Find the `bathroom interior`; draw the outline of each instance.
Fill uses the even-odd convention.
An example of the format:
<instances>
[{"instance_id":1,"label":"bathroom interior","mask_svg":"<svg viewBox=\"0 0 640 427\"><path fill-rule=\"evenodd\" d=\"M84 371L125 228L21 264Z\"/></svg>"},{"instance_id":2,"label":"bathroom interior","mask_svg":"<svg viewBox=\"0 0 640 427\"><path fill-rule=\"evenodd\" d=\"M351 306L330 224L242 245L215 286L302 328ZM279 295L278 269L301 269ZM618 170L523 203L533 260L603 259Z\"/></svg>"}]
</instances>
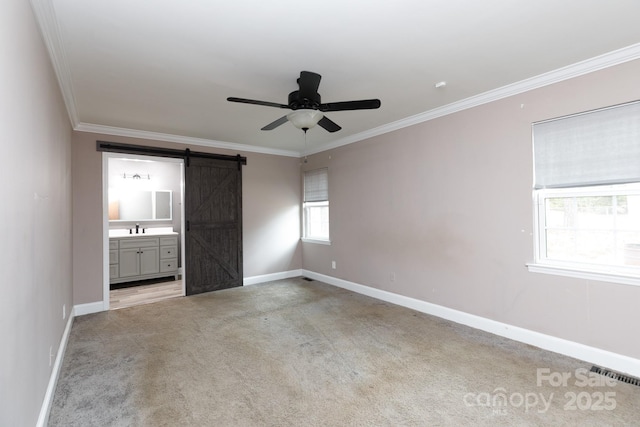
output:
<instances>
[{"instance_id":1,"label":"bathroom interior","mask_svg":"<svg viewBox=\"0 0 640 427\"><path fill-rule=\"evenodd\" d=\"M109 284L110 309L117 309L184 295L182 264L183 172L183 161L178 159L122 154L108 158L108 196Z\"/></svg>"}]
</instances>

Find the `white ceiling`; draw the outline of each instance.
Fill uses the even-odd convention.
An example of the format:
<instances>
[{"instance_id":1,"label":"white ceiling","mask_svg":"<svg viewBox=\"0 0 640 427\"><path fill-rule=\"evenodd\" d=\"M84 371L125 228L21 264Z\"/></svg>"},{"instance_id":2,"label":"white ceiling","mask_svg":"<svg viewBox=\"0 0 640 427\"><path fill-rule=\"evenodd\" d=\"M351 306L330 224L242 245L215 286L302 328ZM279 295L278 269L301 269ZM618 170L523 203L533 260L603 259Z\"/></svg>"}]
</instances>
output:
<instances>
[{"instance_id":1,"label":"white ceiling","mask_svg":"<svg viewBox=\"0 0 640 427\"><path fill-rule=\"evenodd\" d=\"M331 0L316 1L282 0L150 0L31 0L56 69L74 128L118 135L129 135L291 155L306 151L313 152L354 141L442 114L616 63L640 58L640 1L634 0ZM226 102L229 95L286 104L289 92L297 89L296 79L303 69L323 75L319 90L323 102L380 98L381 109L327 113L343 129L332 134L317 126L309 131L305 150L304 134L289 122L269 132L259 128L284 115L288 110ZM434 88L434 84L446 80L446 87Z\"/></svg>"}]
</instances>

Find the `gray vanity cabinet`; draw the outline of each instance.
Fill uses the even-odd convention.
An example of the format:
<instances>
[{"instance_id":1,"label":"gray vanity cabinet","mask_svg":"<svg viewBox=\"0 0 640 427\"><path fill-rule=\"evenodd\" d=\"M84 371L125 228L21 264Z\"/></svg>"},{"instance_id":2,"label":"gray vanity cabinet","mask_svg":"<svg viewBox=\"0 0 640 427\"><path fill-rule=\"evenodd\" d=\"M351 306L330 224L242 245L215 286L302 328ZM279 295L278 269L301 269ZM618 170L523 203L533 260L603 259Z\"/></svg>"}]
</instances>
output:
<instances>
[{"instance_id":1,"label":"gray vanity cabinet","mask_svg":"<svg viewBox=\"0 0 640 427\"><path fill-rule=\"evenodd\" d=\"M159 273L159 245L157 237L150 239L134 239L124 240L120 242L119 257L119 277L124 278Z\"/></svg>"},{"instance_id":2,"label":"gray vanity cabinet","mask_svg":"<svg viewBox=\"0 0 640 427\"><path fill-rule=\"evenodd\" d=\"M176 275L178 271L177 260L177 236L168 236L110 238L110 283L120 283Z\"/></svg>"}]
</instances>

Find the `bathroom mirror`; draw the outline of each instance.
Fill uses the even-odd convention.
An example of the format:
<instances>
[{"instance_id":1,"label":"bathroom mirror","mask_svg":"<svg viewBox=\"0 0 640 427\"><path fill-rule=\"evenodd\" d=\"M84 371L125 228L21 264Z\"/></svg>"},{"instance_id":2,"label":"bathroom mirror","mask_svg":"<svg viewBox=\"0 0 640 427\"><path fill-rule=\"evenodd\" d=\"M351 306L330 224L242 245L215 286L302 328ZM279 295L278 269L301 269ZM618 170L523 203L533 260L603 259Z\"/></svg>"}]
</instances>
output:
<instances>
[{"instance_id":1,"label":"bathroom mirror","mask_svg":"<svg viewBox=\"0 0 640 427\"><path fill-rule=\"evenodd\" d=\"M109 191L109 221L168 221L172 220L172 192L169 190L138 190L126 189L128 190Z\"/></svg>"}]
</instances>

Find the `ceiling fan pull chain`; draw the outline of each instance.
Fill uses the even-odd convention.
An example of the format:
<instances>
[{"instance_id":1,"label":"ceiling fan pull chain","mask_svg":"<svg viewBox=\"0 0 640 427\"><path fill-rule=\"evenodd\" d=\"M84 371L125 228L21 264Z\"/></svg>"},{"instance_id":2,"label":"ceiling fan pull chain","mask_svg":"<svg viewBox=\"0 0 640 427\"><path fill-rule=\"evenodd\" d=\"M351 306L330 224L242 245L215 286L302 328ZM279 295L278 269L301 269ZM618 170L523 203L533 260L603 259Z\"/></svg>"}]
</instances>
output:
<instances>
[{"instance_id":1,"label":"ceiling fan pull chain","mask_svg":"<svg viewBox=\"0 0 640 427\"><path fill-rule=\"evenodd\" d=\"M308 153L307 144L307 133L305 129L304 131L304 138L305 154L304 163L307 163L307 151Z\"/></svg>"}]
</instances>

